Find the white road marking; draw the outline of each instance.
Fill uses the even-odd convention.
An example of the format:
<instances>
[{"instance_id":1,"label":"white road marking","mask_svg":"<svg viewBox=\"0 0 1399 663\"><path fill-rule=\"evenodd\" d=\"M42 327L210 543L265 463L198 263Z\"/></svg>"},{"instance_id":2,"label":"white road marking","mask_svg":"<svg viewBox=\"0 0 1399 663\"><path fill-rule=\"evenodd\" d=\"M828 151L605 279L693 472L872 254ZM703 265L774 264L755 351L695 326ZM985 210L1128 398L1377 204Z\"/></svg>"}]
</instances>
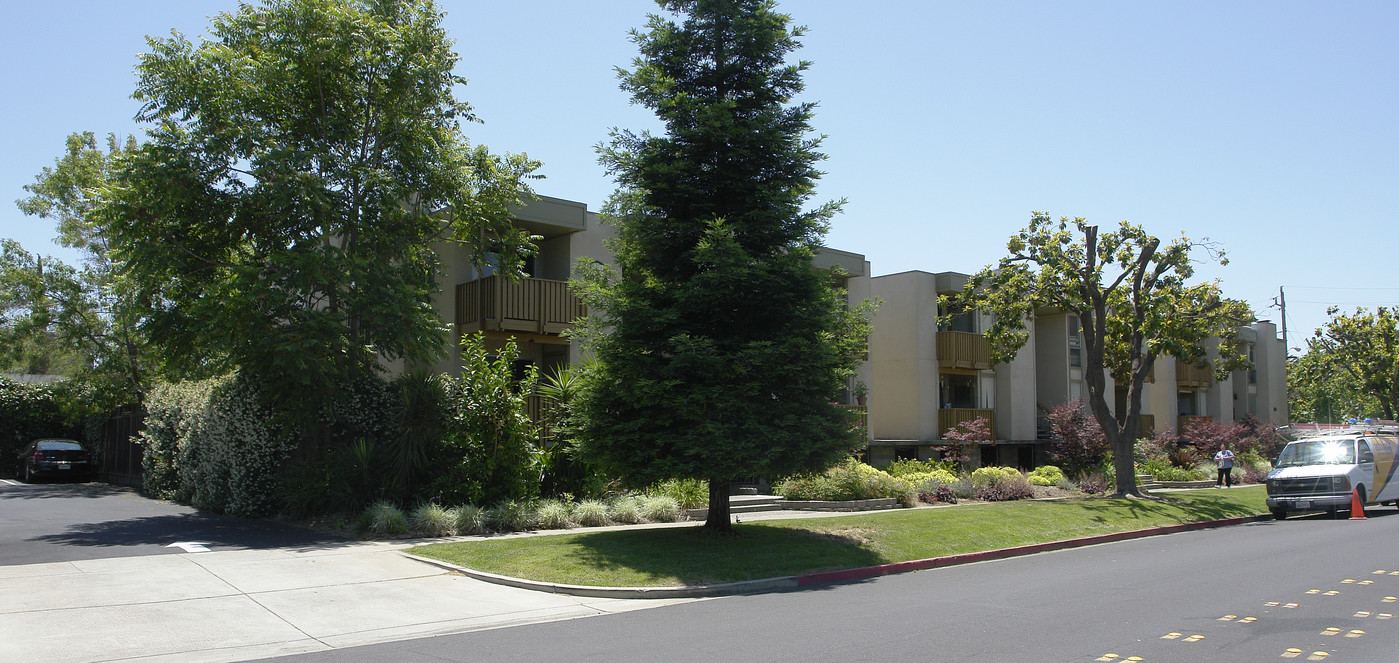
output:
<instances>
[{"instance_id":1,"label":"white road marking","mask_svg":"<svg viewBox=\"0 0 1399 663\"><path fill-rule=\"evenodd\" d=\"M198 542L179 542L170 544L164 547L177 547L182 549L187 553L197 553L210 552L210 549L204 543Z\"/></svg>"}]
</instances>

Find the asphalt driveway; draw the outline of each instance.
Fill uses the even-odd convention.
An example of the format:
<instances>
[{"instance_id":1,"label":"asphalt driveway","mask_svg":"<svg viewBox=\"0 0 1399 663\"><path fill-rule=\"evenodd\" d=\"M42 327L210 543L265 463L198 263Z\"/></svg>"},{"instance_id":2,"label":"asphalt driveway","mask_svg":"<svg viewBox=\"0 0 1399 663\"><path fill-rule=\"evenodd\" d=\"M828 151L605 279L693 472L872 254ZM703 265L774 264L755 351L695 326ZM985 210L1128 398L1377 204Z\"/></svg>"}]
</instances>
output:
<instances>
[{"instance_id":1,"label":"asphalt driveway","mask_svg":"<svg viewBox=\"0 0 1399 663\"><path fill-rule=\"evenodd\" d=\"M247 520L206 513L184 506L144 497L134 490L100 483L49 483L27 484L0 479L0 566L163 554L185 553L189 548L170 547L174 544L200 543L211 551L309 547L323 547L346 541L337 537L306 531L272 521Z\"/></svg>"}]
</instances>

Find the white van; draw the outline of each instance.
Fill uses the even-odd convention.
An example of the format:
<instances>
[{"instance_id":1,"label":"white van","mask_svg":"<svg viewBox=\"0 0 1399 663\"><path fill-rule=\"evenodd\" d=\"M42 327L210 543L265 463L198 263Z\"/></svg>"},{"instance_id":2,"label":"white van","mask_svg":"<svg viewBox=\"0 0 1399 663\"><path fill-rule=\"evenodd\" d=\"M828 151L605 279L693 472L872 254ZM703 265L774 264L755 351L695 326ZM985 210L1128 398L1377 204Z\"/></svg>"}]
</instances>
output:
<instances>
[{"instance_id":1,"label":"white van","mask_svg":"<svg viewBox=\"0 0 1399 663\"><path fill-rule=\"evenodd\" d=\"M1361 504L1392 503L1399 499L1399 482L1393 481L1396 469L1396 455L1399 451L1399 438L1391 431L1380 431L1373 429L1354 429L1293 441L1286 446L1266 479L1267 505L1276 519L1281 520L1290 514L1317 511L1325 511L1333 514L1341 510L1350 510L1353 492L1358 488Z\"/></svg>"}]
</instances>

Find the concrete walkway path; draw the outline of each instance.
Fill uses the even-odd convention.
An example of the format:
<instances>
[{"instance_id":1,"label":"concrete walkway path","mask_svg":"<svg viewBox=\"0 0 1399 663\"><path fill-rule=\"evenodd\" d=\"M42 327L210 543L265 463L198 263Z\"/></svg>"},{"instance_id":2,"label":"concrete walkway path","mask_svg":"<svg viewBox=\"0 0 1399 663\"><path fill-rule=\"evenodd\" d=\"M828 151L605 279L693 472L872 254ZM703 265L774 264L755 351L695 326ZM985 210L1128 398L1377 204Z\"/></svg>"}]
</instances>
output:
<instances>
[{"instance_id":1,"label":"concrete walkway path","mask_svg":"<svg viewBox=\"0 0 1399 663\"><path fill-rule=\"evenodd\" d=\"M191 553L9 566L0 566L0 661L52 662L139 661L221 662L245 660L529 623L568 619L666 605L686 600L636 600L579 597L506 587L473 579L404 557L396 551L419 542L353 542L314 549L278 549Z\"/></svg>"}]
</instances>

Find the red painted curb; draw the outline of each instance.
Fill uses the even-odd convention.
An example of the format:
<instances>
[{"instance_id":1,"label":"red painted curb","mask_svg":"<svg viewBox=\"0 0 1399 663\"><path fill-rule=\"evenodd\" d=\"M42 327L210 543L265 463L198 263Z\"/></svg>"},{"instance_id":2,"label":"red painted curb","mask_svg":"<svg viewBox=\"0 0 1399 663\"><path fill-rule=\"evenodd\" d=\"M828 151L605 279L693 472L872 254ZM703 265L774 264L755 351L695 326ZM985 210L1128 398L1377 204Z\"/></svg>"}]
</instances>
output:
<instances>
[{"instance_id":1,"label":"red painted curb","mask_svg":"<svg viewBox=\"0 0 1399 663\"><path fill-rule=\"evenodd\" d=\"M1008 548L946 556L796 576L797 586L802 587L873 578L887 575L1001 559L1044 552L1202 529L1207 529L1271 519L1271 516L1251 516L1173 525L1114 533Z\"/></svg>"}]
</instances>

